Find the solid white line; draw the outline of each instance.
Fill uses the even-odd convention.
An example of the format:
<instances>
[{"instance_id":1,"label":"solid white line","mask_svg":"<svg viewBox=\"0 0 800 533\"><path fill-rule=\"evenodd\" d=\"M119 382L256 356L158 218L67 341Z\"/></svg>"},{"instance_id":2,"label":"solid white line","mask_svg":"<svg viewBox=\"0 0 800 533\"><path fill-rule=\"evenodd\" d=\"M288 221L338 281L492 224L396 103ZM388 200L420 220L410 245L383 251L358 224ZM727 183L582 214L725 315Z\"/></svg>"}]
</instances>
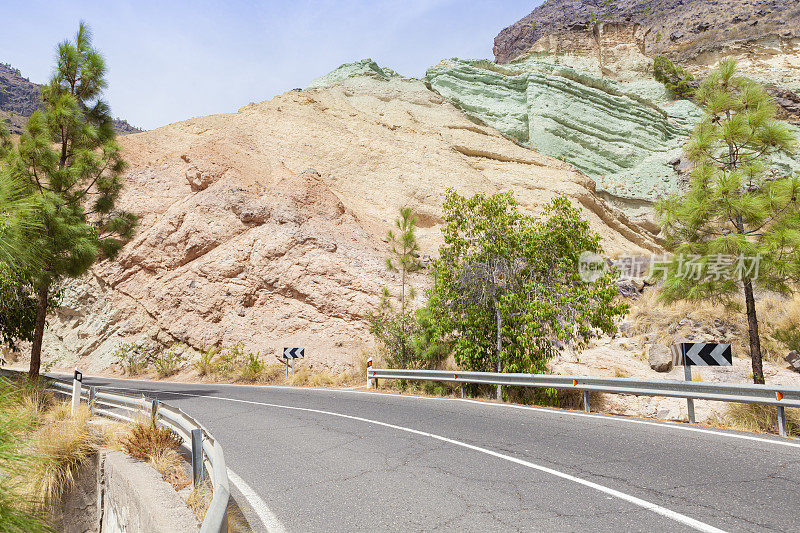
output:
<instances>
[{"instance_id":1,"label":"solid white line","mask_svg":"<svg viewBox=\"0 0 800 533\"><path fill-rule=\"evenodd\" d=\"M198 397L256 405L328 415L362 422L422 436L437 440L485 454L565 479L617 498L683 524L696 530L711 533L724 533L724 531L708 524L650 502L605 486L556 470L488 449L438 435L414 429L375 420L323 410L290 406L215 396L185 393L169 392L173 394L192 397Z\"/></svg>"},{"instance_id":2,"label":"solid white line","mask_svg":"<svg viewBox=\"0 0 800 533\"><path fill-rule=\"evenodd\" d=\"M268 533L285 533L285 528L277 517L260 497L243 479L230 469L228 469L228 475L229 479L243 495L266 529Z\"/></svg>"},{"instance_id":3,"label":"solid white line","mask_svg":"<svg viewBox=\"0 0 800 533\"><path fill-rule=\"evenodd\" d=\"M800 443L787 439L779 440L760 437L739 433L733 433L697 427L685 424L671 423L660 421L653 421L617 416L613 415L584 413L550 408L526 406L507 403L495 403L469 399L457 399L461 401L479 405L520 409L552 414L560 414L636 424L646 425L700 433L746 440L764 443L800 448Z\"/></svg>"},{"instance_id":4,"label":"solid white line","mask_svg":"<svg viewBox=\"0 0 800 533\"><path fill-rule=\"evenodd\" d=\"M178 384L235 387L247 387L266 390L273 389L303 391L334 392L344 392L363 395L371 395L394 398L415 399L434 401L466 402L491 407L524 409L554 415L562 415L594 418L617 422L647 425L662 428L693 432L791 447L800 448L800 444L797 439L783 438L779 440L755 436L741 433L736 430L723 431L666 421L646 420L609 414L592 414L564 409L526 406L509 403L502 403L460 398L441 398L408 394L393 394L376 391L363 391L347 389L339 389L269 385L257 385L158 381L133 379L107 378L100 375L96 378L123 382L127 381L161 385ZM108 387L123 390L131 390L139 392L141 389L112 386ZM169 392L156 390L152 392Z\"/></svg>"}]
</instances>

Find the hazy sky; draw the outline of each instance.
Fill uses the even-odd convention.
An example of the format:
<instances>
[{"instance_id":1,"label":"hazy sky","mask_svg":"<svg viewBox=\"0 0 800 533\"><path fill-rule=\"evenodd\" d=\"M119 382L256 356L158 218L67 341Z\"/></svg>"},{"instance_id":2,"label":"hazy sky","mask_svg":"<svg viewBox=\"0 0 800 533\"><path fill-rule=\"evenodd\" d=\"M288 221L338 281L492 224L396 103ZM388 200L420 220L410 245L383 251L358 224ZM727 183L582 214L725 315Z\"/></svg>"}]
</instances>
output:
<instances>
[{"instance_id":1,"label":"hazy sky","mask_svg":"<svg viewBox=\"0 0 800 533\"><path fill-rule=\"evenodd\" d=\"M404 75L421 77L428 67L447 57L491 58L494 35L530 12L543 0L445 0L233 1L229 2L187 1L69 1L3 0L6 21L0 34L0 62L11 63L34 82L43 83L50 77L57 42L73 37L80 19L87 21L94 32L95 44L107 59L109 86L106 96L115 115L146 129L197 116L234 111L250 102L259 102L296 87L304 87L313 79L332 70L340 64L370 57Z\"/></svg>"}]
</instances>

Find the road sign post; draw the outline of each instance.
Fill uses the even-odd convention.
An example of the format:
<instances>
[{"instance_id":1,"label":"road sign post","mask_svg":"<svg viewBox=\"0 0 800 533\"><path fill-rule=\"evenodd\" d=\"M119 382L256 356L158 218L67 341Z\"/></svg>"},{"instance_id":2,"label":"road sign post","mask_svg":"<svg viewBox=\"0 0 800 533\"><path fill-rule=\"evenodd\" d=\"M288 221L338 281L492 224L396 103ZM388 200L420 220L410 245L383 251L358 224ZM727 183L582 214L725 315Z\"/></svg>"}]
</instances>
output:
<instances>
[{"instance_id":1,"label":"road sign post","mask_svg":"<svg viewBox=\"0 0 800 533\"><path fill-rule=\"evenodd\" d=\"M71 411L71 415L74 417L78 409L80 403L80 399L82 382L82 374L76 366L74 374L73 381Z\"/></svg>"},{"instance_id":2,"label":"road sign post","mask_svg":"<svg viewBox=\"0 0 800 533\"><path fill-rule=\"evenodd\" d=\"M295 373L295 360L304 358L304 348L284 348L283 353L283 358L286 359L287 365L287 378L288 376L288 360L291 359L292 375L296 374Z\"/></svg>"},{"instance_id":3,"label":"road sign post","mask_svg":"<svg viewBox=\"0 0 800 533\"><path fill-rule=\"evenodd\" d=\"M694 399L690 398L687 398L687 414L689 423L695 423ZM688 364L684 364L685 378L686 381L693 381L691 366Z\"/></svg>"},{"instance_id":4,"label":"road sign post","mask_svg":"<svg viewBox=\"0 0 800 533\"><path fill-rule=\"evenodd\" d=\"M674 356L674 366L684 365L685 381L692 381L692 366L732 366L732 358L731 345L723 343L680 343L673 352ZM694 399L687 398L687 415L689 423L695 423Z\"/></svg>"}]
</instances>

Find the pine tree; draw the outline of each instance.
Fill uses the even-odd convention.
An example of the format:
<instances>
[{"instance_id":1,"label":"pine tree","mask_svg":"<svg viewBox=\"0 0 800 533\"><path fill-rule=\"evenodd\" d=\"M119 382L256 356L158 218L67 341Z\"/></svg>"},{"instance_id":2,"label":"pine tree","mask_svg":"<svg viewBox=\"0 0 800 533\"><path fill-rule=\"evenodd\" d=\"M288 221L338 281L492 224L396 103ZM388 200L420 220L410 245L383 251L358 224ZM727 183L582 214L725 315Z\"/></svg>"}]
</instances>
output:
<instances>
[{"instance_id":1,"label":"pine tree","mask_svg":"<svg viewBox=\"0 0 800 533\"><path fill-rule=\"evenodd\" d=\"M783 175L770 164L772 155L780 151L791 151L796 145L796 140L786 125L776 119L776 107L760 86L748 79L737 75L735 60L725 60L705 81L696 93L696 100L705 108L707 115L694 131L688 149L688 155L695 164L688 193L661 201L657 208L675 258L668 270L662 294L664 300L715 298L735 306L735 295L743 295L749 331L749 344L754 383L763 384L762 356L754 292L755 286L784 293L790 292L800 280L800 177ZM686 258L691 258L698 268L688 269ZM729 271L720 271L720 263L730 262Z\"/></svg>"},{"instance_id":2,"label":"pine tree","mask_svg":"<svg viewBox=\"0 0 800 533\"><path fill-rule=\"evenodd\" d=\"M122 188L121 174L127 168L116 141L109 106L100 98L106 86L106 66L101 54L92 46L90 29L81 22L74 42L65 41L58 45L55 73L48 85L42 88L43 109L36 111L30 118L16 148L6 152L3 165L6 172L24 183L35 198L42 231L33 247L40 264L33 283L37 301L37 311L32 344L29 377L37 378L40 366L42 341L53 284L66 277L77 277L84 273L99 259L113 257L132 234L136 223L135 215L115 209L115 203Z\"/></svg>"},{"instance_id":3,"label":"pine tree","mask_svg":"<svg viewBox=\"0 0 800 533\"><path fill-rule=\"evenodd\" d=\"M403 368L411 367L414 349L412 339L416 326L413 312L409 309L411 302L416 296L416 290L408 283L408 274L419 271L423 266L418 257L419 247L416 238L416 219L411 208L400 208L400 217L395 222L396 230L390 230L386 236L390 246L390 254L385 261L388 271L400 273L399 311L394 309L390 292L384 286L379 313L368 316L371 322L373 334L385 345L393 363Z\"/></svg>"}]
</instances>

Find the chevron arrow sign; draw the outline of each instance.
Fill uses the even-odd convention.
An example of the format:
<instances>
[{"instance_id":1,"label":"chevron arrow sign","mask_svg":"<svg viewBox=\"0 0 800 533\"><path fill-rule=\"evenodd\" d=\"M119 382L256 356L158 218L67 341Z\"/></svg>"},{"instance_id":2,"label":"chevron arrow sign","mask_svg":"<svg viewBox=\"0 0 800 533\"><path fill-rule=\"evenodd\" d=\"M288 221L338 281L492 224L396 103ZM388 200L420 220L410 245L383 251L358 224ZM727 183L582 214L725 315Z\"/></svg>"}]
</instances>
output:
<instances>
[{"instance_id":1,"label":"chevron arrow sign","mask_svg":"<svg viewBox=\"0 0 800 533\"><path fill-rule=\"evenodd\" d=\"M732 353L730 344L716 343L681 343L677 358L676 365L693 366L732 366Z\"/></svg>"},{"instance_id":2,"label":"chevron arrow sign","mask_svg":"<svg viewBox=\"0 0 800 533\"><path fill-rule=\"evenodd\" d=\"M284 359L293 359L304 358L304 348L284 348L283 355Z\"/></svg>"}]
</instances>

